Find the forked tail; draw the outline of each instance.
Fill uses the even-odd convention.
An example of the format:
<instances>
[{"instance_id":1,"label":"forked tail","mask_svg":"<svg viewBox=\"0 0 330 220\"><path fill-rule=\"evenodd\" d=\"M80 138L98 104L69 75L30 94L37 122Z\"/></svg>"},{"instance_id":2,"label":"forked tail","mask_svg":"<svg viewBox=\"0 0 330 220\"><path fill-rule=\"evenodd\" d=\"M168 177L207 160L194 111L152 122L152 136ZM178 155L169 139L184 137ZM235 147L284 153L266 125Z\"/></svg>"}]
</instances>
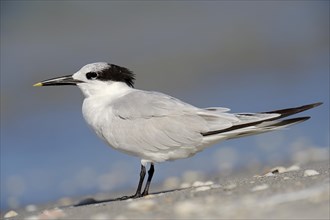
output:
<instances>
[{"instance_id":1,"label":"forked tail","mask_svg":"<svg viewBox=\"0 0 330 220\"><path fill-rule=\"evenodd\" d=\"M317 103L311 104L293 108L283 109L266 112L256 113L259 114L279 114L279 116L274 117L263 120L253 121L254 122L245 123L234 125L228 128L202 133L203 136L208 136L213 135L224 134L228 135L228 139L235 138L257 134L275 130L279 129L308 120L311 117L299 117L290 119L282 120L277 120L285 117L299 113L318 106L323 103L319 102ZM245 114L237 114L237 116ZM250 113L246 115L251 115Z\"/></svg>"}]
</instances>

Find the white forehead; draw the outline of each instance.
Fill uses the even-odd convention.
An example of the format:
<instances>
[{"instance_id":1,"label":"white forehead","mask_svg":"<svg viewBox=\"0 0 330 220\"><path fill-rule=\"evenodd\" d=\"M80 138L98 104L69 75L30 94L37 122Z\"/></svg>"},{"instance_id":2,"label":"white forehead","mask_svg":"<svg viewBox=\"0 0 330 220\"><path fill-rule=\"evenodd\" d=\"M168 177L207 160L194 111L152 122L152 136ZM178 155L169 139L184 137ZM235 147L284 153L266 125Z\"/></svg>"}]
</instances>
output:
<instances>
[{"instance_id":1,"label":"white forehead","mask_svg":"<svg viewBox=\"0 0 330 220\"><path fill-rule=\"evenodd\" d=\"M94 63L88 64L82 67L79 71L80 72L85 73L92 72L96 72L104 69L109 67L109 64L105 62L96 62L98 63Z\"/></svg>"}]
</instances>

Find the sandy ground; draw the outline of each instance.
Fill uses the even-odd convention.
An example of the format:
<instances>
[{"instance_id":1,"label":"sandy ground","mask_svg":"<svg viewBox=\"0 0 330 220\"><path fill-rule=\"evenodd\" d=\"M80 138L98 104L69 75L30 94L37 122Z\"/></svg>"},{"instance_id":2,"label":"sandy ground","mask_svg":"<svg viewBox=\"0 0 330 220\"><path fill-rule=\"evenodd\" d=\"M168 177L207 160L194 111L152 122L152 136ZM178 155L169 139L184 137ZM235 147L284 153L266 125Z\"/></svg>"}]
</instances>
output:
<instances>
[{"instance_id":1,"label":"sandy ground","mask_svg":"<svg viewBox=\"0 0 330 220\"><path fill-rule=\"evenodd\" d=\"M181 182L177 179L169 179L157 189L174 189L169 191L160 191L143 198L131 200L111 202L75 207L68 205L77 202L69 198L60 200L55 203L41 206L28 206L21 210L13 210L11 219L110 219L226 219L329 219L329 199L330 195L329 188L329 160L320 162L315 162L304 165L291 165L269 169L265 172L258 170L241 172L225 177L217 175L199 181L189 182ZM96 200L128 194L127 192L118 192L112 195L95 195ZM152 186L151 191L155 191L156 187ZM8 217L11 213L6 213Z\"/></svg>"}]
</instances>

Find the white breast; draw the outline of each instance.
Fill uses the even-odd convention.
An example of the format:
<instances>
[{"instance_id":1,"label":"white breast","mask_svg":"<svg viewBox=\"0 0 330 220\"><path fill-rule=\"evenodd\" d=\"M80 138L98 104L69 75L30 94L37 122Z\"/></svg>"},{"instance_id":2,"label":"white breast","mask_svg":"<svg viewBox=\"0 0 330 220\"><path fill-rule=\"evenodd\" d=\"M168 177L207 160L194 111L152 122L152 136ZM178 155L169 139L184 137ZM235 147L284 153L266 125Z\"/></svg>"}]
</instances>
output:
<instances>
[{"instance_id":1,"label":"white breast","mask_svg":"<svg viewBox=\"0 0 330 220\"><path fill-rule=\"evenodd\" d=\"M119 82L114 82L108 83L100 82L97 84L83 84L79 85L79 86L86 98L85 98L83 103L82 110L83 116L86 121L92 128L96 132L98 136L107 141L107 143L111 144L109 140L105 137L107 133L111 132L109 129L111 124L113 115L112 110L112 103L120 98L125 95L135 90L129 87L125 83Z\"/></svg>"}]
</instances>

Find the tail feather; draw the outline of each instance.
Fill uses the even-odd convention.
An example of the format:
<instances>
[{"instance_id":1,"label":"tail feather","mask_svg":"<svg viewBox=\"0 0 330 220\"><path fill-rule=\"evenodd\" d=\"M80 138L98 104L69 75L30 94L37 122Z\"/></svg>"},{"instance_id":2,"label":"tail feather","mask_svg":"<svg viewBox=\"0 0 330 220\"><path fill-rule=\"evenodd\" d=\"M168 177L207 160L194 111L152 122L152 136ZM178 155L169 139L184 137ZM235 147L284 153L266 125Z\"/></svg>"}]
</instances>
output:
<instances>
[{"instance_id":1,"label":"tail feather","mask_svg":"<svg viewBox=\"0 0 330 220\"><path fill-rule=\"evenodd\" d=\"M322 102L317 102L319 103L315 103L298 107L293 108L283 109L266 112L262 112L261 114L273 114L275 113L280 115L278 116L273 118L269 118L264 120L260 120L252 122L234 125L228 128L200 133L204 136L207 136L219 134L237 130L245 128L252 126L256 126L261 125L266 122L275 122L276 123L271 123L272 125L273 126L278 125L275 127L281 127L286 126L307 120L309 117L296 118L279 121L275 121L275 120L299 113L318 106L322 104ZM241 131L244 132L253 132L251 131Z\"/></svg>"},{"instance_id":2,"label":"tail feather","mask_svg":"<svg viewBox=\"0 0 330 220\"><path fill-rule=\"evenodd\" d=\"M311 118L307 116L308 117L303 117L288 119L280 121L265 122L260 124L261 125L250 127L251 128L247 127L246 128L233 131L232 133L228 132L228 139L232 139L247 136L259 134L268 132L284 128L295 124L300 123L309 119Z\"/></svg>"},{"instance_id":3,"label":"tail feather","mask_svg":"<svg viewBox=\"0 0 330 220\"><path fill-rule=\"evenodd\" d=\"M275 119L283 118L294 114L296 114L307 110L318 106L324 103L320 102L317 102L319 103L316 103L305 105L298 107L291 108L285 109L276 110L267 112L261 112L263 113L268 114L277 113L281 115Z\"/></svg>"},{"instance_id":4,"label":"tail feather","mask_svg":"<svg viewBox=\"0 0 330 220\"><path fill-rule=\"evenodd\" d=\"M285 126L286 128L286 126L298 123L305 121L311 118L310 116L304 116L306 117L301 117L288 119L280 121L275 121L275 123L271 125L265 126L268 127L281 127Z\"/></svg>"}]
</instances>

